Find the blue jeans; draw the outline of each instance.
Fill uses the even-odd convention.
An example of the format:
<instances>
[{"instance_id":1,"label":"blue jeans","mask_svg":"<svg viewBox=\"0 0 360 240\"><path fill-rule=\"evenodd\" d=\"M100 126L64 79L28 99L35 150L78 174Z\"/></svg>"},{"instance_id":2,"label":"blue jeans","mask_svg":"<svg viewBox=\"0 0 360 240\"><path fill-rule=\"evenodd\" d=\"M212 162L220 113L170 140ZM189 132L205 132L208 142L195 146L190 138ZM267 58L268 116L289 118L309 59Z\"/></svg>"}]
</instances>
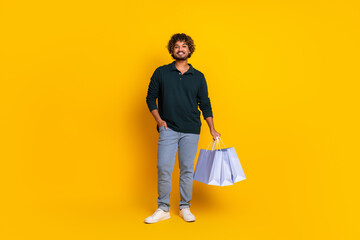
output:
<instances>
[{"instance_id":1,"label":"blue jeans","mask_svg":"<svg viewBox=\"0 0 360 240\"><path fill-rule=\"evenodd\" d=\"M179 149L178 155L180 171L180 197L179 210L190 206L189 200L190 201L192 197L193 174L194 162L197 152L199 138L199 134L177 132L169 128L166 130L164 126L159 128L158 153L157 165L158 171L158 197L157 201L158 207L167 212L170 210L170 206L169 201L170 201L171 183L172 174L174 167L177 150Z\"/></svg>"}]
</instances>

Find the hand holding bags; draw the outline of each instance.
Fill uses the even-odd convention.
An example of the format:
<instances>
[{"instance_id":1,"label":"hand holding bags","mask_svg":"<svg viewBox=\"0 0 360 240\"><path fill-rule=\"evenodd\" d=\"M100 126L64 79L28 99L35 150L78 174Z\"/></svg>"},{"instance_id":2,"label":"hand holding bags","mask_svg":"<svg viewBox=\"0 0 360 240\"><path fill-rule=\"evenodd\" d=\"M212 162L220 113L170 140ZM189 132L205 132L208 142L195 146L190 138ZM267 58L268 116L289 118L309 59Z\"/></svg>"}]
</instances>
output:
<instances>
[{"instance_id":1,"label":"hand holding bags","mask_svg":"<svg viewBox=\"0 0 360 240\"><path fill-rule=\"evenodd\" d=\"M199 155L195 170L193 179L206 184L219 186L223 186L232 185L237 182L246 179L246 178L241 165L238 157L235 151L234 147L227 148L220 138L216 138L216 139L211 142L208 147L209 148L210 144L213 143L212 150L200 149ZM220 139L225 148L221 150L219 140ZM218 145L218 149L213 149L216 144Z\"/></svg>"}]
</instances>

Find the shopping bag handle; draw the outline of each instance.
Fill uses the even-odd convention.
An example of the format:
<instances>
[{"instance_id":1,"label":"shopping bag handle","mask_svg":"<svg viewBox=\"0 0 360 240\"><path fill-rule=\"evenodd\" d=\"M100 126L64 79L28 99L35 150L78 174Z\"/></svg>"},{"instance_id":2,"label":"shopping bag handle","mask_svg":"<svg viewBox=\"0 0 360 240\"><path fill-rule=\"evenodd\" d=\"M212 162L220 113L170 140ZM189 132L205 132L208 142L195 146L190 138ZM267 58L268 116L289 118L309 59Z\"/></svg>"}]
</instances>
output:
<instances>
[{"instance_id":1,"label":"shopping bag handle","mask_svg":"<svg viewBox=\"0 0 360 240\"><path fill-rule=\"evenodd\" d=\"M214 146L217 147L214 145L218 144L218 147L220 151L221 149L220 143L218 139L220 139L220 140L224 146L226 149L226 147L221 138L220 137L216 137L215 141L214 139L212 140L207 148L207 151L211 143L213 143L212 148L213 151L214 147Z\"/></svg>"}]
</instances>

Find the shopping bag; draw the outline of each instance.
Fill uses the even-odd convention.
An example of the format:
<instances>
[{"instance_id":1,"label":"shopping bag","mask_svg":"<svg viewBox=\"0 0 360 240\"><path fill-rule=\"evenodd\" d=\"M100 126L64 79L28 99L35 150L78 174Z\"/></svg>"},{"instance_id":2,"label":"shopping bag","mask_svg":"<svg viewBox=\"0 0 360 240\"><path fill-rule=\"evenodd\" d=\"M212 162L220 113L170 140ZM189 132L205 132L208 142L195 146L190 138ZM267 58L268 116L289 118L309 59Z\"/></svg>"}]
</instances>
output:
<instances>
[{"instance_id":1,"label":"shopping bag","mask_svg":"<svg viewBox=\"0 0 360 240\"><path fill-rule=\"evenodd\" d=\"M222 155L219 153L221 152L214 151L214 153L209 155L212 156L212 162L210 174L208 181L208 184L211 185L216 185L220 186L221 185L221 181L222 159ZM206 162L206 159L205 160Z\"/></svg>"},{"instance_id":2,"label":"shopping bag","mask_svg":"<svg viewBox=\"0 0 360 240\"><path fill-rule=\"evenodd\" d=\"M231 168L229 156L226 149L219 149L221 150L217 152L221 152L222 156L222 160L221 175L220 186L222 186L233 185Z\"/></svg>"},{"instance_id":3,"label":"shopping bag","mask_svg":"<svg viewBox=\"0 0 360 240\"><path fill-rule=\"evenodd\" d=\"M220 138L216 138L216 140L213 140L209 145L207 149L200 149L200 151L193 178L195 180L209 185L224 186L232 185L234 183L246 179L241 165L234 148L226 148L224 143L225 149L221 149L219 141ZM212 142L213 144L212 149L208 150L209 147Z\"/></svg>"},{"instance_id":4,"label":"shopping bag","mask_svg":"<svg viewBox=\"0 0 360 240\"><path fill-rule=\"evenodd\" d=\"M215 171L214 165L217 165L218 161L214 163L215 155L215 151L206 150L204 149L200 149L200 151L195 170L194 174L193 179L206 184L218 182L219 184L220 180L220 171ZM211 174L211 179L210 177Z\"/></svg>"},{"instance_id":5,"label":"shopping bag","mask_svg":"<svg viewBox=\"0 0 360 240\"><path fill-rule=\"evenodd\" d=\"M225 148L220 150L227 152L226 153L226 156L229 162L232 178L232 183L235 183L246 179L245 175L243 170L239 159L237 155L234 147L226 148L225 144L223 143L220 137L216 140L220 139L220 140L223 144ZM218 147L220 148L220 143L218 143Z\"/></svg>"},{"instance_id":6,"label":"shopping bag","mask_svg":"<svg viewBox=\"0 0 360 240\"><path fill-rule=\"evenodd\" d=\"M245 175L243 170L239 159L233 146L232 148L228 148L227 151L229 159L230 167L232 175L232 182L235 183L246 179Z\"/></svg>"}]
</instances>

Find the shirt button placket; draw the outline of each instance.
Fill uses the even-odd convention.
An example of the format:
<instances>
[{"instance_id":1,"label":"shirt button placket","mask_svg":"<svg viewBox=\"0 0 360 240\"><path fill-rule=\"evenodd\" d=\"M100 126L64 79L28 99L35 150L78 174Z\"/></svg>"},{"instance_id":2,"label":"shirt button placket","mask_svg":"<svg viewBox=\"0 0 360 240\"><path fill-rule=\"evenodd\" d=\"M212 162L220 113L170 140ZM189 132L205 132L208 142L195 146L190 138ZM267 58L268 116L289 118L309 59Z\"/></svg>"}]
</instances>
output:
<instances>
[{"instance_id":1,"label":"shirt button placket","mask_svg":"<svg viewBox=\"0 0 360 240\"><path fill-rule=\"evenodd\" d=\"M180 81L182 79L181 74L181 72L179 72L180 77Z\"/></svg>"}]
</instances>

